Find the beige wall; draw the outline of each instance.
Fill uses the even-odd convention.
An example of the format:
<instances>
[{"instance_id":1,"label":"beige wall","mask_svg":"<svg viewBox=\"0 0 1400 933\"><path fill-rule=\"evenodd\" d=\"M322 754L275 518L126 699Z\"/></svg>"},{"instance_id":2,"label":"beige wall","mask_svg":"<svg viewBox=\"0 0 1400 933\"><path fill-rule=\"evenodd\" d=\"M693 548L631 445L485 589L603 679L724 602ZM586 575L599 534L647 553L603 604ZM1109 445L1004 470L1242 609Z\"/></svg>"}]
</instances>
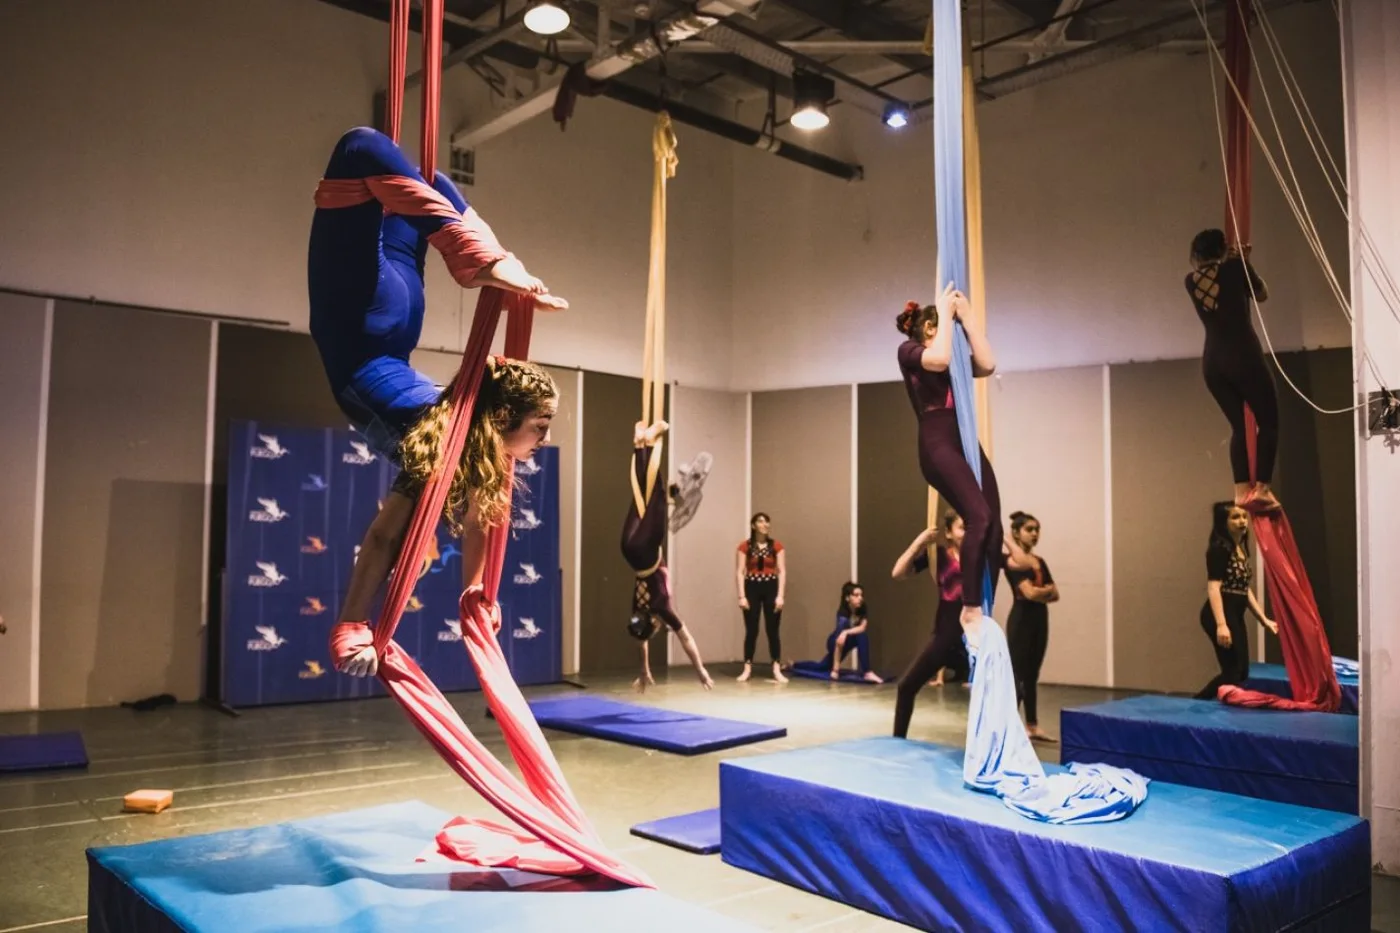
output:
<instances>
[{"instance_id":1,"label":"beige wall","mask_svg":"<svg viewBox=\"0 0 1400 933\"><path fill-rule=\"evenodd\" d=\"M0 38L0 78L11 117L0 154L0 216L27 218L0 231L0 286L273 321L306 330L306 254L313 190L336 140L349 128L372 121L372 97L385 81L388 24L313 0L133 0L95 4L84 0L6 0ZM649 239L652 115L603 99L581 100L565 134L545 115L478 149L476 186L466 192L511 250L573 304L571 312L542 319L536 326L537 357L551 363L626 374L640 373ZM692 385L726 386L731 345L729 247L733 143L681 125L679 174L671 185L669 223L675 255L670 270L672 376ZM438 256L427 262L428 309L422 347L460 348L476 299L453 284ZM443 82L441 161L451 132L496 107L485 84L459 65ZM417 93L407 101L403 138L416 150Z\"/></svg>"},{"instance_id":2,"label":"beige wall","mask_svg":"<svg viewBox=\"0 0 1400 933\"><path fill-rule=\"evenodd\" d=\"M1096 366L1044 372L1011 373L992 381L995 468L1002 496L1003 518L1009 533L1011 512L1021 510L1034 514L1042 524L1041 553L1053 571L1062 599L1050 608L1050 640L1041 676L1043 682L1109 686L1111 637L1108 601L1105 450L1105 368ZM997 594L995 617L1005 622L1013 599L1004 577Z\"/></svg>"},{"instance_id":3,"label":"beige wall","mask_svg":"<svg viewBox=\"0 0 1400 933\"><path fill-rule=\"evenodd\" d=\"M981 142L989 330L1003 372L1189 356L1199 352L1201 333L1181 284L1190 239L1199 229L1223 223L1223 178L1206 55L1143 52L977 106ZM735 151L733 257L735 388L752 389L885 381L893 377L894 317L907 299L936 294L932 133L927 122L893 134L875 116L845 106L814 145L864 165L865 181L852 185L750 149ZM1255 161L1254 255L1274 294L1267 309L1270 331L1280 349L1349 345L1349 329L1262 156ZM1301 3L1269 15L1333 153L1344 151L1335 13L1328 3ZM1260 64L1300 180L1334 265L1345 282L1347 238L1341 214L1303 138L1271 64ZM926 77L890 88L920 99L929 93Z\"/></svg>"},{"instance_id":4,"label":"beige wall","mask_svg":"<svg viewBox=\"0 0 1400 933\"><path fill-rule=\"evenodd\" d=\"M678 610L697 640L703 658L708 662L742 660L743 633L738 616L733 568L735 543L743 536L748 516L745 511L747 395L676 386L672 393L671 476L680 464L690 462L699 451L709 452L715 460L705 486L703 503L691 522L671 539L670 559ZM670 654L671 664L686 665L690 661L672 636Z\"/></svg>"},{"instance_id":5,"label":"beige wall","mask_svg":"<svg viewBox=\"0 0 1400 933\"><path fill-rule=\"evenodd\" d=\"M1164 691L1196 691L1218 671L1213 652L1197 621L1205 596L1205 550L1211 527L1211 503L1231 497L1232 485L1228 454L1229 426L1203 385L1198 360L1111 367L1110 400L1112 434L1113 590L1115 686ZM1252 642L1257 627L1250 624Z\"/></svg>"},{"instance_id":6,"label":"beige wall","mask_svg":"<svg viewBox=\"0 0 1400 933\"><path fill-rule=\"evenodd\" d=\"M211 322L118 308L58 302L54 317L43 535L41 705L46 708L103 706L165 692L187 701L198 696L201 671L201 605L204 479Z\"/></svg>"},{"instance_id":7,"label":"beige wall","mask_svg":"<svg viewBox=\"0 0 1400 933\"><path fill-rule=\"evenodd\" d=\"M0 612L9 630L0 640L0 710L29 709L36 704L38 694L36 662L39 644L39 556L36 545L42 506L41 488L44 448L42 433L47 395L47 334L49 301L0 293L0 432L6 440L0 447L0 530Z\"/></svg>"},{"instance_id":8,"label":"beige wall","mask_svg":"<svg viewBox=\"0 0 1400 933\"><path fill-rule=\"evenodd\" d=\"M752 512L764 511L772 517L772 535L786 547L788 576L782 630L784 661L821 658L832 627L841 585L850 578L852 558L851 462L852 390L848 385L787 391L755 393L752 398ZM764 665L769 658L765 638L761 630L754 660ZM731 550L745 536L742 527L731 543ZM742 626L738 611L734 611L734 624Z\"/></svg>"}]
</instances>

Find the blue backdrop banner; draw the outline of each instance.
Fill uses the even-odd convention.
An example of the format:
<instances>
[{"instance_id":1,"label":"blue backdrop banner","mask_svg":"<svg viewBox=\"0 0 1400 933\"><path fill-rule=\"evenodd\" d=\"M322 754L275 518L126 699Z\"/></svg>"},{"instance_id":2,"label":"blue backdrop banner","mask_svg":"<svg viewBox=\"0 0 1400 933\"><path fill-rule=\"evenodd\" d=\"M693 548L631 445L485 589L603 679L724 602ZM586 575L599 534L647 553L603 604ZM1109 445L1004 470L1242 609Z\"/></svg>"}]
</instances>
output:
<instances>
[{"instance_id":1,"label":"blue backdrop banner","mask_svg":"<svg viewBox=\"0 0 1400 933\"><path fill-rule=\"evenodd\" d=\"M363 437L352 429L299 429L238 420L230 426L226 571L221 653L222 700L233 707L384 695L378 680L347 677L331 669L327 644L361 539L391 486L398 468L370 451ZM546 448L516 467L519 480L499 600L502 613L501 644L518 684L556 683L562 676L561 588L557 448ZM478 689L478 680L460 640L457 603L462 590L460 544L441 525L395 637L443 691Z\"/></svg>"}]
</instances>

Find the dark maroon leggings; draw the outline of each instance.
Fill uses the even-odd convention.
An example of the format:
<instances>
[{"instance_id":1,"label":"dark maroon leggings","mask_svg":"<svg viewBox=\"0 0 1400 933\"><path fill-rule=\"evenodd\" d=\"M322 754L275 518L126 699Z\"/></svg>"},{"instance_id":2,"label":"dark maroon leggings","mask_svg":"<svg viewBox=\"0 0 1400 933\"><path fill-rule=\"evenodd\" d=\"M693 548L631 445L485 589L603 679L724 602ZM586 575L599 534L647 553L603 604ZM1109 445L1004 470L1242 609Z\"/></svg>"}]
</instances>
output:
<instances>
[{"instance_id":1,"label":"dark maroon leggings","mask_svg":"<svg viewBox=\"0 0 1400 933\"><path fill-rule=\"evenodd\" d=\"M970 466L964 458L955 411L950 408L925 413L920 421L919 446L920 465L925 479L964 520L965 534L960 551L963 602L964 606L980 606L983 602L984 570L990 570L991 592L995 591L1002 558L1003 537L999 492L995 474L985 452L981 452L982 485L980 489Z\"/></svg>"}]
</instances>

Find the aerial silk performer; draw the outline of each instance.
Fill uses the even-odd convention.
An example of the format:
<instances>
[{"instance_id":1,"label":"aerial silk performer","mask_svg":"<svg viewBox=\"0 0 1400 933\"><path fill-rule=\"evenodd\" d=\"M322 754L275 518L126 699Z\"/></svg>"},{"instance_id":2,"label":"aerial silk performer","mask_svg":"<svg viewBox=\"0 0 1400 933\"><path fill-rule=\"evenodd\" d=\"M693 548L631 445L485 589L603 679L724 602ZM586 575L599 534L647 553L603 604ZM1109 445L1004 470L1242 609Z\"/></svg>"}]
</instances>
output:
<instances>
[{"instance_id":1,"label":"aerial silk performer","mask_svg":"<svg viewBox=\"0 0 1400 933\"><path fill-rule=\"evenodd\" d=\"M667 212L667 181L674 176L677 167L676 138L668 112L660 112L652 133L653 175L650 248L643 359L641 419L635 425L630 477L632 495L622 529L621 553L634 573L632 612L626 629L639 643L641 670L633 686L641 692L654 682L650 666L649 640L664 627L674 633L690 660L703 689L712 689L713 681L705 667L693 635L675 611L664 547L668 526L675 531L693 516L708 469L709 454L703 454L681 469L682 482L667 488L660 480L665 435L670 427L664 419L665 394L665 279ZM676 513L668 523L669 502L675 501Z\"/></svg>"},{"instance_id":2,"label":"aerial silk performer","mask_svg":"<svg viewBox=\"0 0 1400 933\"><path fill-rule=\"evenodd\" d=\"M981 604L982 616L973 626L966 626L969 653L976 658L964 762L964 782L974 790L996 794L1011 808L1033 820L1069 824L1104 822L1128 817L1146 798L1148 780L1129 770L1098 764L1072 764L1067 772L1047 776L1019 719L1013 673L1005 636L991 615L993 561L979 561L975 572L983 579L969 581L968 564L964 562L964 601L971 581ZM933 9L934 69L934 140L940 281L949 280L955 288L968 282L967 232L964 203L963 120L963 31L960 0L935 0ZM962 323L950 320L943 325L952 329L952 349L947 369L963 456L979 486L992 478L978 439L973 383L974 353Z\"/></svg>"},{"instance_id":3,"label":"aerial silk performer","mask_svg":"<svg viewBox=\"0 0 1400 933\"><path fill-rule=\"evenodd\" d=\"M1251 512L1290 685L1292 700L1230 684L1220 686L1217 695L1222 702L1239 706L1336 712L1341 707L1341 694L1325 629L1286 515L1265 485L1258 484L1262 443L1265 469L1271 468L1277 433L1261 432L1249 402L1240 401L1250 485L1241 505ZM1247 258L1250 230L1252 193L1251 124L1249 109L1249 81L1252 66L1248 32L1253 17L1252 0L1228 0L1225 50L1226 100L1226 235L1231 253ZM1258 297L1251 276L1246 280L1253 299ZM1268 413L1276 420L1276 410Z\"/></svg>"},{"instance_id":4,"label":"aerial silk performer","mask_svg":"<svg viewBox=\"0 0 1400 933\"><path fill-rule=\"evenodd\" d=\"M489 229L434 170L443 0L425 2L423 20L424 125L420 174L409 166L396 145L408 27L408 0L394 0L387 135L360 129L343 138L317 191L309 264L313 330L333 385L354 391L337 399L386 453L407 453L394 443L402 414L428 394L422 377L406 363L422 321L422 261L428 245L438 248L459 285L483 285L459 369L440 408L442 421L425 441L434 451L433 464L422 486L402 491L417 496L376 626L344 618L331 633L330 651L337 670L376 674L451 768L513 823L455 817L436 836L437 856L485 868L508 868L559 875L596 874L627 885L652 887L645 875L610 854L580 808L509 670L497 637L501 624L497 598L507 542L514 459L528 454L529 419L543 423L535 447L547 437L547 412L523 411L554 395L547 374L515 361L527 357L534 306L563 307L499 246ZM521 777L517 778L467 729L455 709L393 637L444 509L465 516L463 559L467 587L459 603L462 639ZM486 476L499 491L494 516L486 517L480 496L450 506L449 495L461 496L462 477ZM523 409L496 424L506 372L517 373ZM347 377L341 368L358 344L380 351ZM503 310L509 314L504 357L487 358ZM335 334L335 320L357 328L353 334Z\"/></svg>"}]
</instances>

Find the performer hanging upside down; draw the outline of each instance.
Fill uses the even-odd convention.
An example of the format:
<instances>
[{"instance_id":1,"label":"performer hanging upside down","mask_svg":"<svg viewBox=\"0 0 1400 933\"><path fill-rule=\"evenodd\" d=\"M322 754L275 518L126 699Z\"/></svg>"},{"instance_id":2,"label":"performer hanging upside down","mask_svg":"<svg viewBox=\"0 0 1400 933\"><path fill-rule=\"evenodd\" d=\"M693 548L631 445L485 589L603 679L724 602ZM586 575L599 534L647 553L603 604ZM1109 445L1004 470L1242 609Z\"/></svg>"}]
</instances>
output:
<instances>
[{"instance_id":1,"label":"performer hanging upside down","mask_svg":"<svg viewBox=\"0 0 1400 933\"><path fill-rule=\"evenodd\" d=\"M1262 303L1269 297L1265 284L1248 261L1250 247L1228 247L1223 230L1211 229L1198 233L1191 245L1192 272L1185 277L1185 285L1206 333L1202 364L1206 386L1231 425L1230 459L1235 487L1235 504L1243 504L1253 491L1255 501L1268 508L1279 507L1270 485L1278 446L1278 407L1275 389L1261 344L1251 322L1251 296ZM1244 405L1248 405L1257 423L1257 485L1251 490Z\"/></svg>"},{"instance_id":2,"label":"performer hanging upside down","mask_svg":"<svg viewBox=\"0 0 1400 933\"><path fill-rule=\"evenodd\" d=\"M713 682L704 665L695 639L673 609L669 574L663 550L667 527L667 491L658 480L660 462L654 457L655 446L669 428L666 422L660 421L648 427L640 421L635 425L631 477L634 500L630 503L622 532L621 547L623 556L635 573L632 616L628 624L628 633L640 641L641 672L633 687L641 691L654 682L649 665L649 641L664 625L675 633L695 669L699 681L706 690L712 689ZM679 493L679 487L672 486L670 492Z\"/></svg>"},{"instance_id":3,"label":"performer hanging upside down","mask_svg":"<svg viewBox=\"0 0 1400 933\"><path fill-rule=\"evenodd\" d=\"M950 282L935 305L921 306L911 300L897 317L896 326L908 339L898 347L897 355L909 398L919 421L919 461L924 478L963 519L965 531L960 550L962 601L961 624L966 630L981 617L984 592L984 570L989 571L991 588L994 593L1004 550L997 479L984 450L981 454L981 486L963 455L949 370L953 349L953 321L962 320L971 348L973 377L983 378L995 371L995 358L981 327L967 317L968 301Z\"/></svg>"},{"instance_id":4,"label":"performer hanging upside down","mask_svg":"<svg viewBox=\"0 0 1400 933\"><path fill-rule=\"evenodd\" d=\"M411 520L415 499L431 472L445 438L449 404L444 392L407 362L421 334L425 302L423 272L428 245L440 250L454 279L464 287L491 286L534 296L537 306L555 310L568 307L506 251L445 175L438 173L430 187L388 137L370 128L356 128L338 141L318 189L309 247L310 328L338 405L376 452L402 467L394 487L364 537L340 613L340 621L366 624L375 593L387 578ZM548 440L550 422L557 408L557 391L549 374L534 364L498 358L489 362L474 410L464 455L457 467L443 514L455 533L462 534L464 586L481 581L486 529L508 519L510 458L527 459ZM359 676L375 674L378 660L371 646L344 663L341 670Z\"/></svg>"}]
</instances>

